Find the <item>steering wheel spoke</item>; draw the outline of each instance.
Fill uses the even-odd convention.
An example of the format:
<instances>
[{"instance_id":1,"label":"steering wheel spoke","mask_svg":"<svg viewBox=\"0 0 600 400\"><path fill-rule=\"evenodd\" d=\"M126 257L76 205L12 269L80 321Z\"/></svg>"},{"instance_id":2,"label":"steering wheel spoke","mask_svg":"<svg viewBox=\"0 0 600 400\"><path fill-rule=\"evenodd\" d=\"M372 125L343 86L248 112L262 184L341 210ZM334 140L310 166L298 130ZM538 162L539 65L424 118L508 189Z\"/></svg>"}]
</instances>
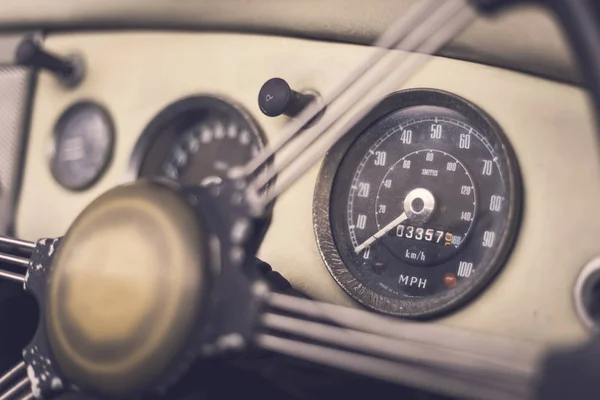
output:
<instances>
[{"instance_id":1,"label":"steering wheel spoke","mask_svg":"<svg viewBox=\"0 0 600 400\"><path fill-rule=\"evenodd\" d=\"M25 274L30 264L30 256L35 247L35 243L5 236L0 236L0 278L23 283L25 282Z\"/></svg>"},{"instance_id":2,"label":"steering wheel spoke","mask_svg":"<svg viewBox=\"0 0 600 400\"><path fill-rule=\"evenodd\" d=\"M25 281L25 275L16 273L10 271L6 271L0 270L0 278L2 278L13 281L24 283Z\"/></svg>"},{"instance_id":3,"label":"steering wheel spoke","mask_svg":"<svg viewBox=\"0 0 600 400\"><path fill-rule=\"evenodd\" d=\"M544 352L536 345L462 331L454 328L396 320L359 310L272 293L267 300L269 307L261 317L256 343L259 347L309 361L380 379L433 391L447 395L492 399L515 398L530 398L535 388L539 362Z\"/></svg>"},{"instance_id":4,"label":"steering wheel spoke","mask_svg":"<svg viewBox=\"0 0 600 400\"><path fill-rule=\"evenodd\" d=\"M26 365L24 361L17 363L17 365L0 377L0 400L15 400L19 399L34 398L30 388L30 381L26 372Z\"/></svg>"}]
</instances>

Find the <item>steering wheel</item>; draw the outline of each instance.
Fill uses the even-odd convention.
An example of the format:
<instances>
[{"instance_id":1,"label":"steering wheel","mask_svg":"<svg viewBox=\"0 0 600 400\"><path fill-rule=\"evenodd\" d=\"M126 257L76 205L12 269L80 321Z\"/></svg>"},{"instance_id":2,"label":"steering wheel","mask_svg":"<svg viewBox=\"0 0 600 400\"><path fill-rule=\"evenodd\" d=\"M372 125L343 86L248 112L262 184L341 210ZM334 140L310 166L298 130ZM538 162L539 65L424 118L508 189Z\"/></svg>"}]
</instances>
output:
<instances>
[{"instance_id":1,"label":"steering wheel","mask_svg":"<svg viewBox=\"0 0 600 400\"><path fill-rule=\"evenodd\" d=\"M33 295L39 306L39 324L33 340L22 351L22 361L0 377L0 400L46 398L74 392L100 398L126 398L169 394L196 360L212 361L226 354L247 352L257 348L383 380L448 395L481 398L527 398L548 394L547 386L569 376L588 376L600 362L600 355L569 371L535 345L429 324L397 320L367 312L273 292L253 267L257 251L269 225L271 205L285 190L371 109L366 108L341 124L336 124L352 102L348 94L363 77L372 83L393 72L395 85L403 81L426 60L415 53L433 53L463 29L480 13L494 13L520 0L448 0L441 5L435 0L424 0L380 37L373 52L330 93L309 104L283 131L276 141L246 165L232 168L223 182L204 187L179 185L170 181L142 180L112 189L91 203L78 217L63 237L42 239L32 242L2 236L0 260L21 268L20 272L0 269L0 277L22 283L24 290ZM600 116L600 4L592 0L539 0L540 4L551 8L561 22L578 57L585 81ZM391 53L395 61L369 78L364 76ZM339 103L302 134L296 134L327 106ZM389 86L376 88L371 94L381 99ZM591 379L583 383L589 388L599 385ZM565 384L563 393L576 393ZM580 357L577 352L564 357ZM398 48L407 52L389 52Z\"/></svg>"}]
</instances>

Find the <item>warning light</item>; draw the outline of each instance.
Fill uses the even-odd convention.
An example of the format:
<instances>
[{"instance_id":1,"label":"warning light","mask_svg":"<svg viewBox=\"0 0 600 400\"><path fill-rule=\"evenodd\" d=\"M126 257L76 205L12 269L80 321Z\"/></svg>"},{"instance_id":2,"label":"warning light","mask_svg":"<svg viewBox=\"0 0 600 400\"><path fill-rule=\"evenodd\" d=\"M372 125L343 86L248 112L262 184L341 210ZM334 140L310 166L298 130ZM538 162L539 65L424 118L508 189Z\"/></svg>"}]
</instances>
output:
<instances>
[{"instance_id":1,"label":"warning light","mask_svg":"<svg viewBox=\"0 0 600 400\"><path fill-rule=\"evenodd\" d=\"M443 282L444 286L450 289L455 287L457 282L457 280L455 274L451 273L446 273L443 278Z\"/></svg>"}]
</instances>

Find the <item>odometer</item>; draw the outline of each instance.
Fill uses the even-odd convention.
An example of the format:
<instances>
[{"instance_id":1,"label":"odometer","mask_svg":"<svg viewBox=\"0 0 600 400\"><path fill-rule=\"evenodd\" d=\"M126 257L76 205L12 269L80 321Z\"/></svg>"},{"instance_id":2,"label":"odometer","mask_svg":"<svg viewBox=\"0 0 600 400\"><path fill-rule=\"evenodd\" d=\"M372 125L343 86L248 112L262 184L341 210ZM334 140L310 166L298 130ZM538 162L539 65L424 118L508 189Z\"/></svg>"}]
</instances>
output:
<instances>
[{"instance_id":1,"label":"odometer","mask_svg":"<svg viewBox=\"0 0 600 400\"><path fill-rule=\"evenodd\" d=\"M321 252L330 271L338 283L353 297L370 308L401 316L428 316L458 305L482 288L502 265L515 235L519 212L520 197L518 173L515 159L507 141L500 129L485 113L463 99L445 92L429 90L412 90L397 93L385 99L345 140L330 151L325 159L317 187L315 206L315 225Z\"/></svg>"}]
</instances>

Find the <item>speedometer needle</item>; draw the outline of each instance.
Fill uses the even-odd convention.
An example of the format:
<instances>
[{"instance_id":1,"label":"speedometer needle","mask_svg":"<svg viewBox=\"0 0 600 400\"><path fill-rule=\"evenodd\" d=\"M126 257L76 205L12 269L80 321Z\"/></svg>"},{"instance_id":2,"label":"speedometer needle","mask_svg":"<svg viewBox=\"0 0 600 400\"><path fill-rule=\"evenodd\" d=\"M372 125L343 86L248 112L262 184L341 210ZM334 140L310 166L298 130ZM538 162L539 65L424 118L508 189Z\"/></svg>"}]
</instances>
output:
<instances>
[{"instance_id":1,"label":"speedometer needle","mask_svg":"<svg viewBox=\"0 0 600 400\"><path fill-rule=\"evenodd\" d=\"M389 223L384 227L376 233L370 237L361 244L355 248L355 253L357 254L383 236L392 229L403 222L408 218L404 211L401 215Z\"/></svg>"}]
</instances>

